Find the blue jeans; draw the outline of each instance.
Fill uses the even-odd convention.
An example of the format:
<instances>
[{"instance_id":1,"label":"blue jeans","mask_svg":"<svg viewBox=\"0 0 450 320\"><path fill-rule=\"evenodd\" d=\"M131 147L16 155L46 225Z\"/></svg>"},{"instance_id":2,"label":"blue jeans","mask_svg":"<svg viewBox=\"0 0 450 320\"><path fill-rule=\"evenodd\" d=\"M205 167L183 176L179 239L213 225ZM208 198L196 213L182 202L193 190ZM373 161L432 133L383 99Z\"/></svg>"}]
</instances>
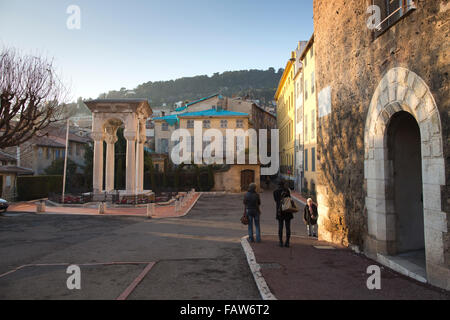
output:
<instances>
[{"instance_id":1,"label":"blue jeans","mask_svg":"<svg viewBox=\"0 0 450 320\"><path fill-rule=\"evenodd\" d=\"M255 225L256 241L256 242L260 242L261 241L260 230L260 217L258 213L250 215L247 211L247 216L249 220L248 228L249 240L253 242L254 241L253 230L253 221Z\"/></svg>"}]
</instances>

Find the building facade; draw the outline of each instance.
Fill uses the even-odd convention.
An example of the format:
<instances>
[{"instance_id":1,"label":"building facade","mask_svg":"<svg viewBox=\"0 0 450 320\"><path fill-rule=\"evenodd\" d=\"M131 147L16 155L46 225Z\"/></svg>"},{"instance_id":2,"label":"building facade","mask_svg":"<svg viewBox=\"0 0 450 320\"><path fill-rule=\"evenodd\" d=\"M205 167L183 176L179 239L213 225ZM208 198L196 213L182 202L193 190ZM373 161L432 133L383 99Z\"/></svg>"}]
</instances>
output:
<instances>
[{"instance_id":1,"label":"building facade","mask_svg":"<svg viewBox=\"0 0 450 320\"><path fill-rule=\"evenodd\" d=\"M383 1L361 0L339 1L314 0L314 9L316 72L319 112L317 150L320 169L318 176L319 230L320 239L359 246L368 255L389 266L403 266L398 270L439 287L450 289L450 236L448 232L450 205L450 155L449 116L450 104L448 72L449 68L448 44L450 7L447 1ZM370 5L379 5L381 18L378 22L375 15L366 14Z\"/></svg>"},{"instance_id":2,"label":"building facade","mask_svg":"<svg viewBox=\"0 0 450 320\"><path fill-rule=\"evenodd\" d=\"M299 41L296 51L295 70L294 79L295 95L295 164L294 168L295 176L295 189L300 192L302 191L304 172L304 163L303 159L304 151L303 145L304 141L303 122L304 105L303 90L303 84L304 80L303 73L303 65L300 58L307 44L307 41Z\"/></svg>"},{"instance_id":3,"label":"building facade","mask_svg":"<svg viewBox=\"0 0 450 320\"><path fill-rule=\"evenodd\" d=\"M291 57L287 63L284 72L280 81L276 92L275 99L277 102L277 124L279 131L280 175L282 178L289 181L292 188L295 178L294 170L295 146L295 95L294 85L295 61L295 52L291 52Z\"/></svg>"},{"instance_id":4,"label":"building facade","mask_svg":"<svg viewBox=\"0 0 450 320\"><path fill-rule=\"evenodd\" d=\"M304 176L302 184L302 189L304 193L315 198L316 194L317 178L317 109L317 96L315 72L315 57L314 34L307 44L300 57L303 67L303 97L304 101L303 116L303 162Z\"/></svg>"}]
</instances>

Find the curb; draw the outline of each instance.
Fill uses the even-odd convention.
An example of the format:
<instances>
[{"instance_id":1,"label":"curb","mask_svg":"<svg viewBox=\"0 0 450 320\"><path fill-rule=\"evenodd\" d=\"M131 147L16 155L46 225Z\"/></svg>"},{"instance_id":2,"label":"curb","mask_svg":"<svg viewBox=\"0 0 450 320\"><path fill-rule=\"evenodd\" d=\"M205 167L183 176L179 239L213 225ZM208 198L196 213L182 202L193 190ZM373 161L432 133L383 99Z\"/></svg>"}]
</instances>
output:
<instances>
[{"instance_id":1,"label":"curb","mask_svg":"<svg viewBox=\"0 0 450 320\"><path fill-rule=\"evenodd\" d=\"M180 215L168 217L156 217L152 216L148 217L146 215L126 214L105 214L83 213L69 213L47 212L38 213L34 212L28 212L26 213L41 215L55 215L78 216L88 216L99 217L97 216L106 217L120 217L141 218L158 220L163 219L170 219L184 217L188 214L197 203L200 198L201 198L202 194L203 193L199 193L199 195L197 198L186 211L183 215Z\"/></svg>"},{"instance_id":2,"label":"curb","mask_svg":"<svg viewBox=\"0 0 450 320\"><path fill-rule=\"evenodd\" d=\"M246 255L248 264L250 268L262 299L265 300L277 300L277 299L270 290L261 272L261 266L257 262L253 250L250 245L248 241L248 236L244 236L246 237L241 238L241 244L244 251Z\"/></svg>"},{"instance_id":3,"label":"curb","mask_svg":"<svg viewBox=\"0 0 450 320\"><path fill-rule=\"evenodd\" d=\"M152 220L153 219L157 220L161 219L178 218L185 217L192 209L197 203L203 194L204 193L200 193L202 192L198 193L198 197L197 198L191 205L183 215L172 217L156 217L150 216Z\"/></svg>"}]
</instances>

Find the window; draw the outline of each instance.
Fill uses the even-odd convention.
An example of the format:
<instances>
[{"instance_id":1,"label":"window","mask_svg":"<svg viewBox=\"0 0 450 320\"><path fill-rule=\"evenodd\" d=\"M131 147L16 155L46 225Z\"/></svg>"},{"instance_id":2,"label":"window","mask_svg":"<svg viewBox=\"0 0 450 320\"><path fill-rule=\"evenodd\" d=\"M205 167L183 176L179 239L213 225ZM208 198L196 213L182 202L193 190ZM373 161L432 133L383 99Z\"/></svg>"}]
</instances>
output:
<instances>
[{"instance_id":1,"label":"window","mask_svg":"<svg viewBox=\"0 0 450 320\"><path fill-rule=\"evenodd\" d=\"M382 34L392 26L396 24L400 20L410 12L416 8L415 4L413 0L373 0L373 4L379 6L381 10L381 22L377 29L374 30L375 38Z\"/></svg>"},{"instance_id":2,"label":"window","mask_svg":"<svg viewBox=\"0 0 450 320\"><path fill-rule=\"evenodd\" d=\"M76 155L76 156L80 156L81 152L81 146L77 144L75 145Z\"/></svg>"},{"instance_id":3,"label":"window","mask_svg":"<svg viewBox=\"0 0 450 320\"><path fill-rule=\"evenodd\" d=\"M228 126L228 120L221 120L220 124L221 122L221 128L227 128Z\"/></svg>"},{"instance_id":4,"label":"window","mask_svg":"<svg viewBox=\"0 0 450 320\"><path fill-rule=\"evenodd\" d=\"M160 148L159 152L162 153L168 153L169 151L168 145L169 147L168 139L160 139Z\"/></svg>"},{"instance_id":5,"label":"window","mask_svg":"<svg viewBox=\"0 0 450 320\"><path fill-rule=\"evenodd\" d=\"M55 159L58 159L60 156L60 150L55 150Z\"/></svg>"},{"instance_id":6,"label":"window","mask_svg":"<svg viewBox=\"0 0 450 320\"><path fill-rule=\"evenodd\" d=\"M314 47L312 44L310 51L310 58L313 58L314 51Z\"/></svg>"},{"instance_id":7,"label":"window","mask_svg":"<svg viewBox=\"0 0 450 320\"><path fill-rule=\"evenodd\" d=\"M311 171L314 172L316 171L316 163L315 159L316 157L315 152L316 154L316 150L317 149L313 148L311 150Z\"/></svg>"},{"instance_id":8,"label":"window","mask_svg":"<svg viewBox=\"0 0 450 320\"><path fill-rule=\"evenodd\" d=\"M46 151L46 157L48 160L52 158L50 157L52 157L50 148L47 148Z\"/></svg>"},{"instance_id":9,"label":"window","mask_svg":"<svg viewBox=\"0 0 450 320\"><path fill-rule=\"evenodd\" d=\"M311 77L311 93L314 94L315 90L315 74L316 73L312 72Z\"/></svg>"},{"instance_id":10,"label":"window","mask_svg":"<svg viewBox=\"0 0 450 320\"><path fill-rule=\"evenodd\" d=\"M187 128L194 128L194 120L188 120L187 123Z\"/></svg>"},{"instance_id":11,"label":"window","mask_svg":"<svg viewBox=\"0 0 450 320\"><path fill-rule=\"evenodd\" d=\"M311 113L311 134L312 132L311 136L312 140L315 136L315 121L316 123L315 114L315 110L312 110Z\"/></svg>"},{"instance_id":12,"label":"window","mask_svg":"<svg viewBox=\"0 0 450 320\"><path fill-rule=\"evenodd\" d=\"M163 122L165 123L162 123L162 131L169 131L169 124L167 122Z\"/></svg>"},{"instance_id":13,"label":"window","mask_svg":"<svg viewBox=\"0 0 450 320\"><path fill-rule=\"evenodd\" d=\"M308 98L308 82L306 79L305 81L304 89L305 93L305 100L309 99Z\"/></svg>"},{"instance_id":14,"label":"window","mask_svg":"<svg viewBox=\"0 0 450 320\"><path fill-rule=\"evenodd\" d=\"M41 158L42 158L43 154L43 149L42 148L38 148L38 157Z\"/></svg>"},{"instance_id":15,"label":"window","mask_svg":"<svg viewBox=\"0 0 450 320\"><path fill-rule=\"evenodd\" d=\"M307 55L305 55L304 60L305 69L307 66L307 59L308 59Z\"/></svg>"},{"instance_id":16,"label":"window","mask_svg":"<svg viewBox=\"0 0 450 320\"><path fill-rule=\"evenodd\" d=\"M236 120L236 127L239 128L244 128L244 120Z\"/></svg>"},{"instance_id":17,"label":"window","mask_svg":"<svg viewBox=\"0 0 450 320\"><path fill-rule=\"evenodd\" d=\"M308 168L308 149L305 149L304 154L304 167L305 171L306 171L310 170Z\"/></svg>"},{"instance_id":18,"label":"window","mask_svg":"<svg viewBox=\"0 0 450 320\"><path fill-rule=\"evenodd\" d=\"M7 175L5 179L5 186L7 187L11 187L11 176L9 175Z\"/></svg>"},{"instance_id":19,"label":"window","mask_svg":"<svg viewBox=\"0 0 450 320\"><path fill-rule=\"evenodd\" d=\"M304 122L304 137L305 141L308 141L308 117L309 116L305 115Z\"/></svg>"},{"instance_id":20,"label":"window","mask_svg":"<svg viewBox=\"0 0 450 320\"><path fill-rule=\"evenodd\" d=\"M209 120L203 120L203 128L211 128L211 121Z\"/></svg>"}]
</instances>

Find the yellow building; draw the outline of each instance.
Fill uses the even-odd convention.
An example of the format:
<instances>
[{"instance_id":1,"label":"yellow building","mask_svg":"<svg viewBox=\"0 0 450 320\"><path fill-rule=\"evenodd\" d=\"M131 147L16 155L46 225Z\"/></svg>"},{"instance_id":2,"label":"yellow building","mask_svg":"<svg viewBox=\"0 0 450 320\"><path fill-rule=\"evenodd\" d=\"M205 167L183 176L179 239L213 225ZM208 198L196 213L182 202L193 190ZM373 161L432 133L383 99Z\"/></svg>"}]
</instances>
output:
<instances>
[{"instance_id":1,"label":"yellow building","mask_svg":"<svg viewBox=\"0 0 450 320\"><path fill-rule=\"evenodd\" d=\"M294 181L295 177L294 173L295 155L295 104L294 67L296 56L295 52L292 51L291 58L287 63L284 73L279 83L275 97L277 104L277 125L279 129L280 174L283 179Z\"/></svg>"},{"instance_id":2,"label":"yellow building","mask_svg":"<svg viewBox=\"0 0 450 320\"><path fill-rule=\"evenodd\" d=\"M317 153L316 149L317 139L317 101L315 77L315 66L314 43L314 34L309 41L300 58L303 65L303 82L304 111L303 115L304 139L303 145L304 151L304 173L303 190L314 197L316 194L316 187Z\"/></svg>"},{"instance_id":3,"label":"yellow building","mask_svg":"<svg viewBox=\"0 0 450 320\"><path fill-rule=\"evenodd\" d=\"M247 113L224 110L216 107L212 109L193 112L188 112L161 117L154 119L155 127L156 151L170 155L175 144L169 140L173 133L177 128L189 130L191 138L187 143L187 152L191 154L191 163L194 163L194 145L195 123L200 121L203 135L207 129L217 129L222 133L223 139L223 160L221 164L226 164L227 152L233 151L227 148L227 130L233 130L242 129L245 133L249 128L249 114ZM244 158L249 145L248 135L245 139L245 145L238 148L239 141L235 136L234 143L234 148L235 162L221 171L215 172L215 184L213 190L218 191L239 192L247 190L250 183L255 182L259 191L260 185L260 164L249 164L246 158L246 164L237 164L238 150L242 150ZM210 142L203 140L202 152ZM210 156L219 158L221 156L213 154Z\"/></svg>"}]
</instances>

